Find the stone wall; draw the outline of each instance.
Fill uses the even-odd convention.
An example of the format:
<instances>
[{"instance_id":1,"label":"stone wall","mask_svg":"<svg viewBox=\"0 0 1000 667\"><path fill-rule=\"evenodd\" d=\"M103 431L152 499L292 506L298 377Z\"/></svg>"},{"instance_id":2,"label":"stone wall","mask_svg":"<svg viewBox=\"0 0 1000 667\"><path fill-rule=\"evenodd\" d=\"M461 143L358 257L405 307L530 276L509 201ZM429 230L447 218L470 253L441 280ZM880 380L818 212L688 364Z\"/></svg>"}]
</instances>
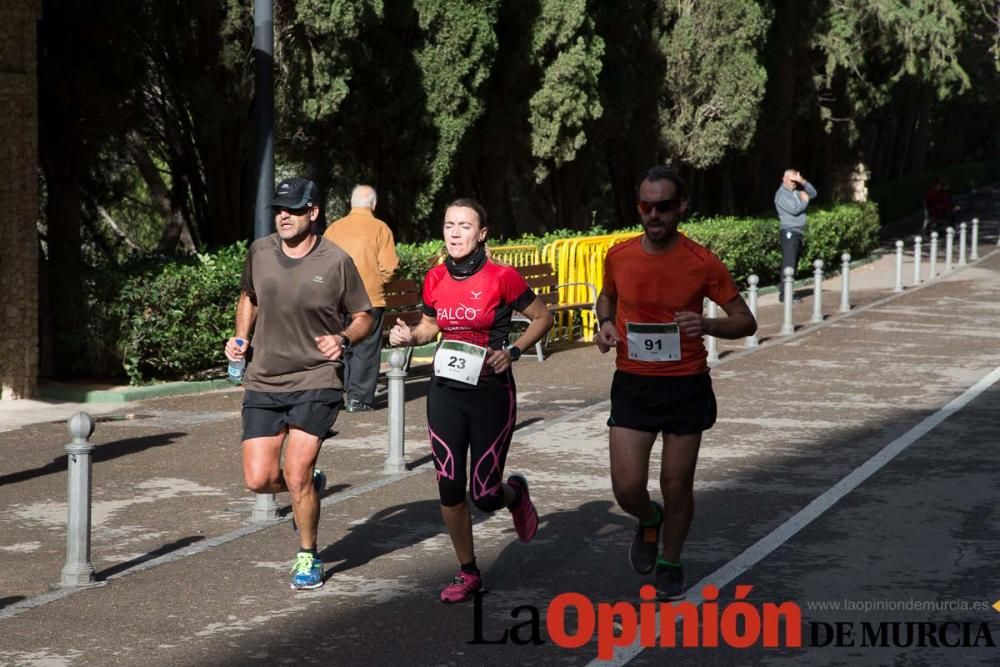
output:
<instances>
[{"instance_id":1,"label":"stone wall","mask_svg":"<svg viewBox=\"0 0 1000 667\"><path fill-rule=\"evenodd\" d=\"M0 0L0 105L0 200L4 209L0 219L0 400L32 397L36 394L38 367L38 241L37 226L39 206L37 149L37 95L36 38L41 9L40 0Z\"/></svg>"}]
</instances>

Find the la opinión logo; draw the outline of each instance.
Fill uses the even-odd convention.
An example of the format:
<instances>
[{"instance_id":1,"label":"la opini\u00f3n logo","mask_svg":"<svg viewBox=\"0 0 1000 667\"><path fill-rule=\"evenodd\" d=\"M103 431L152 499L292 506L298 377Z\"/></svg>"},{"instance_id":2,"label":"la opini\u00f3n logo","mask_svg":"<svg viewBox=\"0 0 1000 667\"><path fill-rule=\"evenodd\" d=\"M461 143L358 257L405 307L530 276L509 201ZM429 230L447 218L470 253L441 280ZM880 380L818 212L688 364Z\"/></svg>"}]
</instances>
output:
<instances>
[{"instance_id":1,"label":"la opini\u00f3n logo","mask_svg":"<svg viewBox=\"0 0 1000 667\"><path fill-rule=\"evenodd\" d=\"M597 639L597 658L604 660L613 659L615 648L637 644L644 648L716 648L720 646L742 649L758 646L766 648L799 648L803 646L803 623L800 605L794 602L765 602L757 606L746 600L754 587L750 585L735 585L734 601L723 604L718 603L719 589L709 583L702 588L702 604L689 601L657 602L654 586L644 584L639 591L641 602L594 602L582 593L570 592L557 595L546 607L545 627L548 638L560 648L578 649ZM988 626L984 622L869 621L838 621L833 623L809 621L809 647L819 648L828 647L996 647ZM542 622L538 607L522 604L509 613L516 622L488 638L484 623L484 592L476 591L474 596L474 635L469 644L494 644L539 645L547 643L542 634Z\"/></svg>"},{"instance_id":2,"label":"la opini\u00f3n logo","mask_svg":"<svg viewBox=\"0 0 1000 667\"><path fill-rule=\"evenodd\" d=\"M657 602L655 588L650 585L643 585L639 591L641 602L637 605L631 602L595 603L581 593L570 592L557 595L547 606L545 623L548 636L558 647L570 649L580 648L597 637L598 659L612 659L615 647L632 645L637 639L642 647L676 647L679 624L682 647L718 647L720 643L735 648L747 648L759 644L765 647L800 647L802 643L802 625L800 605L792 602L764 603L759 609L745 599L753 589L751 585L736 585L735 600L719 608L717 587L709 584L702 589L703 604L699 605L689 601ZM542 644L540 611L532 605L522 605L510 611L513 619L526 619L507 628L495 639L486 639L483 618L483 591L474 594L474 637L470 644ZM577 620L572 629L566 619L572 614Z\"/></svg>"}]
</instances>

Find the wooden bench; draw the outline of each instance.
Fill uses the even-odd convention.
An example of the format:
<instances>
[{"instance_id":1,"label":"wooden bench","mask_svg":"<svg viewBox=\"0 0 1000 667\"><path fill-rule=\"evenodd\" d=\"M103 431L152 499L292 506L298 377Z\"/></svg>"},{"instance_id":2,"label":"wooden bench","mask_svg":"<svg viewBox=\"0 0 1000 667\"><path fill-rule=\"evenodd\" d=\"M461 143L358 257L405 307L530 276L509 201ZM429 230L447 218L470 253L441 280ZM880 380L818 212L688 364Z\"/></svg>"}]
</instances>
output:
<instances>
[{"instance_id":1,"label":"wooden bench","mask_svg":"<svg viewBox=\"0 0 1000 667\"><path fill-rule=\"evenodd\" d=\"M592 283L586 282L559 283L554 270L551 265L545 263L515 268L553 314L564 312L572 313L578 311L588 310L593 313L596 322L596 302L598 294L596 287ZM560 287L585 286L590 294L592 300L586 301L560 302ZM548 340L548 331L544 338L535 344L536 356L539 362L544 360L544 347ZM512 317L512 321L519 322L530 322L529 318L515 311Z\"/></svg>"},{"instance_id":2,"label":"wooden bench","mask_svg":"<svg viewBox=\"0 0 1000 667\"><path fill-rule=\"evenodd\" d=\"M395 326L397 319L401 319L411 327L415 327L420 321L423 314L420 308L422 297L421 291L416 281L409 279L396 279L384 286L386 304L384 314L382 328L383 347L389 347L389 332ZM413 348L408 346L405 350L406 357L403 370L409 370L412 357Z\"/></svg>"}]
</instances>

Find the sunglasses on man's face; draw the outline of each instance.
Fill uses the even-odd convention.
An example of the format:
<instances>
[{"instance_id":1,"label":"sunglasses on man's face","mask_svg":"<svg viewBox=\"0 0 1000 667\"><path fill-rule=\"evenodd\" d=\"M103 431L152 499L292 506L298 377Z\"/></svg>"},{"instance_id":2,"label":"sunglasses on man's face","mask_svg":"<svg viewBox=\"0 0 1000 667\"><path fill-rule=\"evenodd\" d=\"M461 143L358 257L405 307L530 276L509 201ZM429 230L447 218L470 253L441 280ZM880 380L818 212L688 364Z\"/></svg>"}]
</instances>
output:
<instances>
[{"instance_id":1,"label":"sunglasses on man's face","mask_svg":"<svg viewBox=\"0 0 1000 667\"><path fill-rule=\"evenodd\" d=\"M311 207L307 205L299 208L281 207L276 207L278 213L286 212L290 215L295 216L301 216L305 215L309 212Z\"/></svg>"},{"instance_id":2,"label":"sunglasses on man's face","mask_svg":"<svg viewBox=\"0 0 1000 667\"><path fill-rule=\"evenodd\" d=\"M640 200L637 201L638 208L641 213L645 215L649 215L655 210L661 213L669 213L678 209L681 203L680 199L674 198L651 202Z\"/></svg>"}]
</instances>

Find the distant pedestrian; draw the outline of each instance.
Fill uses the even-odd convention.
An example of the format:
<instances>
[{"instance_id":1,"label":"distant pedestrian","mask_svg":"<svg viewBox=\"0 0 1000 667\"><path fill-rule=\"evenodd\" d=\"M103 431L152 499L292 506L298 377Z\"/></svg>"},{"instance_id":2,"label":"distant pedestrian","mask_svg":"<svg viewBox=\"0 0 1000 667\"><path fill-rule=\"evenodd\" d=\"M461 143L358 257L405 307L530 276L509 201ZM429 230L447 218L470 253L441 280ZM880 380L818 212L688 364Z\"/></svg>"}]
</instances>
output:
<instances>
[{"instance_id":1,"label":"distant pedestrian","mask_svg":"<svg viewBox=\"0 0 1000 667\"><path fill-rule=\"evenodd\" d=\"M323 565L317 555L317 531L319 519L319 496L325 485L325 474L314 468L321 445L337 416L342 397L342 357L344 349L366 337L371 331L370 303L353 262L344 251L312 232L310 224L318 218L317 189L312 181L294 177L280 182L271 205L275 212L276 233L254 241L248 251L236 313L235 334L225 345L225 354L230 360L249 359L244 384L242 449L244 478L248 488L255 493L289 492L300 544L292 570L291 589L315 589L323 585Z\"/></svg>"},{"instance_id":2,"label":"distant pedestrian","mask_svg":"<svg viewBox=\"0 0 1000 667\"><path fill-rule=\"evenodd\" d=\"M782 182L775 195L774 201L780 223L780 244L782 252L781 278L783 279L785 267L792 267L795 271L801 255L804 231L807 223L806 210L809 204L817 195L817 191L797 170L787 169L783 175ZM779 302L784 300L783 282L779 281Z\"/></svg>"},{"instance_id":3,"label":"distant pedestrian","mask_svg":"<svg viewBox=\"0 0 1000 667\"><path fill-rule=\"evenodd\" d=\"M467 490L477 508L490 513L504 507L509 508L519 540L529 542L538 528L538 516L529 494L527 479L517 474L502 481L516 417L516 389L511 367L527 349L541 339L552 326L552 314L514 268L491 261L486 252L487 213L475 199L457 199L446 208L443 232L447 255L444 263L431 269L423 281L423 317L415 328L398 319L389 336L393 345L418 345L434 340L440 332L443 340L437 349L427 399L427 418L443 516L461 569L439 595L445 603L463 602L484 585L476 563L470 511L466 501ZM507 344L513 310L523 313L531 321L513 346Z\"/></svg>"},{"instance_id":4,"label":"distant pedestrian","mask_svg":"<svg viewBox=\"0 0 1000 667\"><path fill-rule=\"evenodd\" d=\"M666 600L684 597L684 574L680 556L694 513L693 479L703 432L715 425L716 401L709 373L703 335L734 339L754 334L757 324L726 267L712 252L678 232L678 222L687 208L686 186L677 174L662 166L649 169L639 186L637 205L644 232L641 236L611 247L606 257L603 287L596 304L599 327L597 346L602 354L616 347L616 369L612 383L609 425L610 468L613 491L620 506L639 521L629 549L629 563L637 573L655 572L656 597ZM664 504L652 501L647 490L649 461L658 433L663 437L659 484ZM705 297L720 305L728 317L708 318L701 314Z\"/></svg>"},{"instance_id":5,"label":"distant pedestrian","mask_svg":"<svg viewBox=\"0 0 1000 667\"><path fill-rule=\"evenodd\" d=\"M950 191L950 184L948 180L943 178L937 178L924 196L923 201L925 214L922 231L935 231L939 225L947 227L952 223L953 206Z\"/></svg>"},{"instance_id":6,"label":"distant pedestrian","mask_svg":"<svg viewBox=\"0 0 1000 667\"><path fill-rule=\"evenodd\" d=\"M384 287L390 282L399 264L392 232L386 224L374 216L377 199L377 192L370 185L357 185L351 194L351 210L348 215L334 222L324 233L324 237L342 248L354 261L372 305L373 334L347 350L345 361L345 385L346 389L345 412L372 411L381 358L383 320L386 303Z\"/></svg>"}]
</instances>

